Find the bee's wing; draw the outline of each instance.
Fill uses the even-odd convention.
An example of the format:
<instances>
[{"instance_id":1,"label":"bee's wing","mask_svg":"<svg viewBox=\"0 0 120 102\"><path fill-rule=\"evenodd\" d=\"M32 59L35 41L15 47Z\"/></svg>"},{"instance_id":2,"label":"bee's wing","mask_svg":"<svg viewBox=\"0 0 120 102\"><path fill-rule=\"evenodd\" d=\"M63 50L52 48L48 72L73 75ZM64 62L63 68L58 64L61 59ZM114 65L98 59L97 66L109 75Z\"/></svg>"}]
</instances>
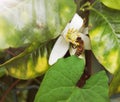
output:
<instances>
[{"instance_id":1,"label":"bee's wing","mask_svg":"<svg viewBox=\"0 0 120 102\"><path fill-rule=\"evenodd\" d=\"M51 65L55 63L58 59L63 57L65 55L69 48L69 42L66 41L63 36L60 36L57 40L51 52L49 59L49 64Z\"/></svg>"}]
</instances>

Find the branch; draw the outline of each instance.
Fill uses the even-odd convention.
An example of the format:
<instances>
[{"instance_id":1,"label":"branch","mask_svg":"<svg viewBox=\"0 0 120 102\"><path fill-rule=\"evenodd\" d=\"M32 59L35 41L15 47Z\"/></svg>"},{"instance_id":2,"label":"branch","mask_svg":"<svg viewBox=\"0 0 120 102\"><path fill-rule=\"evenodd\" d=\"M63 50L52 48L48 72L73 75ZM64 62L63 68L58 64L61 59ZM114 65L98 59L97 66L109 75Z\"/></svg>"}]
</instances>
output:
<instances>
[{"instance_id":1,"label":"branch","mask_svg":"<svg viewBox=\"0 0 120 102\"><path fill-rule=\"evenodd\" d=\"M20 80L19 79L17 80L4 92L2 98L1 96L0 102L5 102L5 99L10 91L17 85Z\"/></svg>"},{"instance_id":2,"label":"branch","mask_svg":"<svg viewBox=\"0 0 120 102\"><path fill-rule=\"evenodd\" d=\"M85 55L86 63L84 72L82 76L79 81L78 81L76 85L81 88L82 87L83 87L86 82L87 79L91 76L92 72L92 51L90 50L85 50ZM94 0L79 0L80 2L79 3L81 4L77 4L77 12L85 21L85 27L88 27L89 17L89 11L80 11L80 7L84 4L89 1L91 4L92 4Z\"/></svg>"}]
</instances>

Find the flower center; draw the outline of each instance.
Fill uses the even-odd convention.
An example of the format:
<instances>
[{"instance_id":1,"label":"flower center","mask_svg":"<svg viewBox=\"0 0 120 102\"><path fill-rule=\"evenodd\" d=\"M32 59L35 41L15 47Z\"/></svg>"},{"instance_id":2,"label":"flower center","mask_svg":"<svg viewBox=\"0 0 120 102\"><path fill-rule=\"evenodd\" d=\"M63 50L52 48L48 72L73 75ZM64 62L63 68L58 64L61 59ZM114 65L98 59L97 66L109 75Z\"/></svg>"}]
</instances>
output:
<instances>
[{"instance_id":1,"label":"flower center","mask_svg":"<svg viewBox=\"0 0 120 102\"><path fill-rule=\"evenodd\" d=\"M69 29L66 35L66 40L70 42L73 48L76 49L75 55L80 56L84 51L84 41L81 39L80 34L78 31L79 30L76 30L72 28L73 29Z\"/></svg>"},{"instance_id":2,"label":"flower center","mask_svg":"<svg viewBox=\"0 0 120 102\"><path fill-rule=\"evenodd\" d=\"M80 35L81 34L77 31L79 30L76 30L73 28L71 29L69 29L66 35L66 40L75 45L79 45L78 41L77 43L76 40Z\"/></svg>"}]
</instances>

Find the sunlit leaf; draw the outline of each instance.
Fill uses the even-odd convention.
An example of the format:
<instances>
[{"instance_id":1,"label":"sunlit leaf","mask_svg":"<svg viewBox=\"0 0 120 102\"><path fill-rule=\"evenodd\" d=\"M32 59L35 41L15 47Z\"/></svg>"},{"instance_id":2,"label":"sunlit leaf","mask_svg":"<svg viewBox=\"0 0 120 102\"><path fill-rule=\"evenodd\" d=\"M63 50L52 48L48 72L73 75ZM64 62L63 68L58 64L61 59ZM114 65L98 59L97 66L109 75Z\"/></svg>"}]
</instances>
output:
<instances>
[{"instance_id":1,"label":"sunlit leaf","mask_svg":"<svg viewBox=\"0 0 120 102\"><path fill-rule=\"evenodd\" d=\"M46 41L54 38L58 36L61 32L67 23L71 18L75 12L75 5L73 0L69 1L69 2L64 1L62 2L59 0L55 1L57 0L24 0L15 5L11 6L12 5L1 5L0 12L0 51L4 51L4 49L6 49L10 47L15 48L21 47L25 45L29 46L28 45L34 42L38 42L42 43ZM67 4L69 5L66 5ZM54 6L51 6L52 5Z\"/></svg>"},{"instance_id":2,"label":"sunlit leaf","mask_svg":"<svg viewBox=\"0 0 120 102\"><path fill-rule=\"evenodd\" d=\"M26 67L26 66L31 59L33 61L30 63L33 63L34 58L31 58L33 55L34 50L38 50L38 48L43 45L47 42L50 41L58 36L62 31L66 25L71 19L76 10L75 4L73 0L68 1L64 0L63 1L59 0L25 0L23 1L19 1L19 3L12 5L14 4L9 5L0 3L1 8L0 9L0 56L0 60L4 60L0 63L0 67L7 65L7 68L9 63L12 65L9 65L10 69L14 71L14 74L9 71L9 74L18 78L29 78L29 77L22 76L23 68L25 73L29 72ZM22 59L24 60L20 62L23 63L24 64L20 64L16 63L16 65L11 64L13 63L15 64L15 63L17 59ZM22 51L17 51L19 52L13 51L14 52L9 51L9 49L15 49L20 50L18 49L22 48ZM33 69L33 67L38 66L40 62L41 63L43 62L40 60L38 64L37 62L32 67L28 69ZM49 55L48 53L45 57L46 64L45 65L49 66L47 62ZM21 75L21 76L16 74L16 69ZM47 48L48 44L42 47ZM45 52L41 52L45 54L47 50L46 48ZM38 55L38 59L42 57ZM50 50L48 51L49 53L51 49L51 47L49 47ZM34 75L33 75L34 77L38 75ZM47 67L43 67L45 68L44 71ZM22 71L19 69L22 68ZM40 53L41 49L39 49ZM48 46L52 46L52 43L51 45ZM36 73L32 72L35 74L37 73L35 72ZM11 55L12 52L12 56Z\"/></svg>"},{"instance_id":3,"label":"sunlit leaf","mask_svg":"<svg viewBox=\"0 0 120 102\"><path fill-rule=\"evenodd\" d=\"M64 59L61 59L49 69L45 76L37 94L34 102L96 102L97 99L97 102L108 102L109 98L108 97L108 86L107 82L108 80L106 75L105 72L101 72L94 75L88 80L87 81L84 87L82 88L77 87L76 84L83 72L84 68L84 61L74 56Z\"/></svg>"},{"instance_id":4,"label":"sunlit leaf","mask_svg":"<svg viewBox=\"0 0 120 102\"><path fill-rule=\"evenodd\" d=\"M119 60L120 48L120 28L119 30L120 22L120 11L110 10L105 7L102 5L98 6L97 4L96 10L91 11L90 18L90 20L89 25L91 26L90 35L91 40L92 44L92 49L95 55L99 61L109 72L114 73L119 68L120 68Z\"/></svg>"},{"instance_id":5,"label":"sunlit leaf","mask_svg":"<svg viewBox=\"0 0 120 102\"><path fill-rule=\"evenodd\" d=\"M115 9L120 10L120 0L101 0L102 3L108 7Z\"/></svg>"},{"instance_id":6,"label":"sunlit leaf","mask_svg":"<svg viewBox=\"0 0 120 102\"><path fill-rule=\"evenodd\" d=\"M94 9L92 11L91 9L89 24L91 26L90 35L92 46L92 50L94 53L99 62L111 73L114 74L114 81L110 84L117 84L114 86L115 85L111 85L116 89L116 86L118 86L119 80L120 78L116 78L119 77L120 77L118 73L120 70L120 62L119 58L120 54L120 22L120 11L115 10L111 9L110 9L99 3L97 4L96 4ZM113 93L112 90L111 93ZM113 91L115 91L114 89Z\"/></svg>"},{"instance_id":7,"label":"sunlit leaf","mask_svg":"<svg viewBox=\"0 0 120 102\"><path fill-rule=\"evenodd\" d=\"M114 76L109 87L110 87L109 90L109 92L110 96L116 94L120 93L120 68L114 75Z\"/></svg>"},{"instance_id":8,"label":"sunlit leaf","mask_svg":"<svg viewBox=\"0 0 120 102\"><path fill-rule=\"evenodd\" d=\"M23 44L28 44L33 42L34 41L40 41L40 42L52 39L60 34L62 30L69 21L75 12L75 10L76 8L73 0L68 1L64 0L41 0L24 0L15 5L11 6L6 4L7 5L1 5L0 12L0 50L10 47L19 47L25 45ZM54 6L51 6L52 5Z\"/></svg>"},{"instance_id":9,"label":"sunlit leaf","mask_svg":"<svg viewBox=\"0 0 120 102\"><path fill-rule=\"evenodd\" d=\"M21 56L19 57L21 58L17 58L19 59L13 61L9 64L5 64L7 65L5 66L7 69L8 74L12 76L13 77L21 79L32 79L43 74L47 71L49 67L48 60L50 52L52 48L53 43L52 41L44 44L41 44L41 46L37 48L37 49L30 53L26 53L26 55L25 56L21 55L25 53L24 52L22 53L18 56L17 57Z\"/></svg>"}]
</instances>

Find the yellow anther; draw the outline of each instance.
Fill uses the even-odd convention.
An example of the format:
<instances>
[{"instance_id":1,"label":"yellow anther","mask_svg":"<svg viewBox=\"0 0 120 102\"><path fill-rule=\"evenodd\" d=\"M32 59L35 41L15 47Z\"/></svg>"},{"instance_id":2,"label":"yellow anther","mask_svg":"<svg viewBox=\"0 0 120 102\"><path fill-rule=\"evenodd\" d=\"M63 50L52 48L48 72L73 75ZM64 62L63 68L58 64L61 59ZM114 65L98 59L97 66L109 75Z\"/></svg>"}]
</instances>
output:
<instances>
[{"instance_id":1,"label":"yellow anther","mask_svg":"<svg viewBox=\"0 0 120 102\"><path fill-rule=\"evenodd\" d=\"M77 37L80 35L78 31L79 30L77 30L73 28L72 28L70 29L69 29L66 35L66 40L70 42L75 45L79 45L80 44L76 42Z\"/></svg>"}]
</instances>

